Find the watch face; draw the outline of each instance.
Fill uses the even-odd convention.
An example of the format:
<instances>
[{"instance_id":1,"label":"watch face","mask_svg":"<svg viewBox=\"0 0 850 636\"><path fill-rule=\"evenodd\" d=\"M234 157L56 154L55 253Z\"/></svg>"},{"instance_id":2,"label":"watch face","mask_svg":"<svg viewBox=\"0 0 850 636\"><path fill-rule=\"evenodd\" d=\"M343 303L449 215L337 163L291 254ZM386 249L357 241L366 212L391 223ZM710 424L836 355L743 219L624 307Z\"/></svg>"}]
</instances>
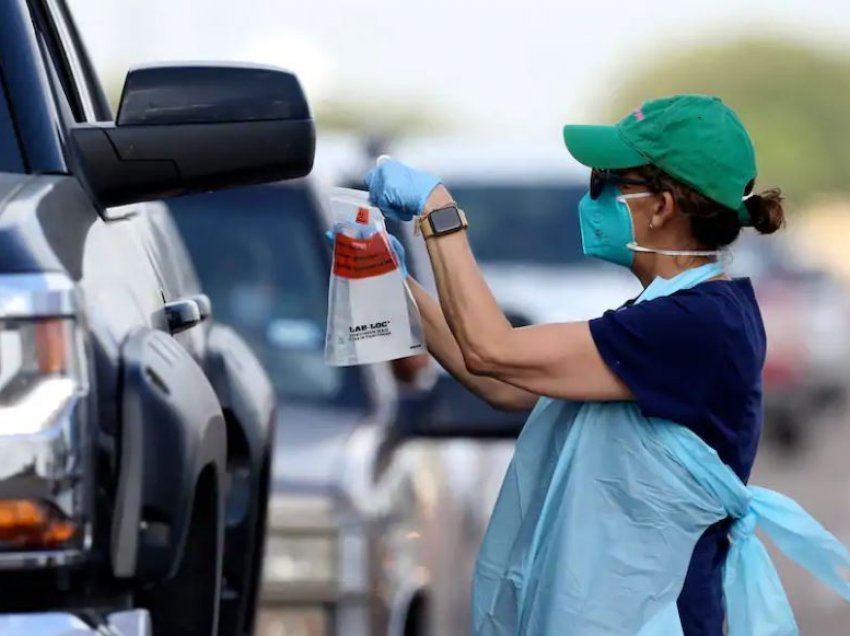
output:
<instances>
[{"instance_id":1,"label":"watch face","mask_svg":"<svg viewBox=\"0 0 850 636\"><path fill-rule=\"evenodd\" d=\"M428 216L435 234L440 234L456 230L461 229L462 223L457 208L451 207L432 211Z\"/></svg>"}]
</instances>

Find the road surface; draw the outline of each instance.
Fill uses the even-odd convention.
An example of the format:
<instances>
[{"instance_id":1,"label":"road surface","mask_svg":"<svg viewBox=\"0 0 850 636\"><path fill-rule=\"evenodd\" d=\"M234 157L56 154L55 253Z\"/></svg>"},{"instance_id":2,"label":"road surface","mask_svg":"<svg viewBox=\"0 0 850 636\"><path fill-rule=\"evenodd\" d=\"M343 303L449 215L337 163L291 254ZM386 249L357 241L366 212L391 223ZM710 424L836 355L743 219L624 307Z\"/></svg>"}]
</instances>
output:
<instances>
[{"instance_id":1,"label":"road surface","mask_svg":"<svg viewBox=\"0 0 850 636\"><path fill-rule=\"evenodd\" d=\"M808 447L798 455L785 455L764 441L750 483L775 489L793 498L839 538L845 545L850 546L850 410L845 409L810 423L812 433ZM779 571L795 613L802 636L850 636L850 605L795 564L780 554L766 541L769 550Z\"/></svg>"}]
</instances>

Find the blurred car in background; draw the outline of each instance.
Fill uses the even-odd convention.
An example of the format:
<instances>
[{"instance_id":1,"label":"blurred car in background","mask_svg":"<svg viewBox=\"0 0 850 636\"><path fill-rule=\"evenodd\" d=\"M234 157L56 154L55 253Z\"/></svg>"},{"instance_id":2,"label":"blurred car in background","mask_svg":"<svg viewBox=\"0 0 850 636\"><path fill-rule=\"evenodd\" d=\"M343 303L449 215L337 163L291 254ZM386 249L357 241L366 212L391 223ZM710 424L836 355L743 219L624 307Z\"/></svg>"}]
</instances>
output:
<instances>
[{"instance_id":1,"label":"blurred car in background","mask_svg":"<svg viewBox=\"0 0 850 636\"><path fill-rule=\"evenodd\" d=\"M354 367L326 366L323 353L331 256L323 236L330 219L310 180L176 199L169 203L213 305L216 319L237 329L256 353L272 378L279 402L261 613L256 634L424 636L468 633L471 569L490 509L465 506L473 492L485 499L477 481L486 464L476 473L482 443L462 440L434 443L423 438L464 435L454 425L456 395L421 358ZM524 415L499 416L480 402L476 436L515 435ZM459 564L468 564L469 576L459 574Z\"/></svg>"},{"instance_id":2,"label":"blurred car in background","mask_svg":"<svg viewBox=\"0 0 850 636\"><path fill-rule=\"evenodd\" d=\"M386 153L401 161L439 175L470 218L469 239L481 269L499 303L508 313L534 323L591 319L637 295L641 290L635 278L625 269L583 256L577 214L578 202L587 190L587 171L573 161L559 145L548 149L515 144L455 140L415 139L372 145L371 154ZM761 239L747 230L733 246L729 269L732 276L751 276L762 311L768 338L768 352L764 371L765 427L766 437L789 449L797 448L812 428L813 419L845 399L848 383L846 368L850 353L850 304L846 287L836 277L803 261L780 235ZM397 228L412 251L418 249L409 228Z\"/></svg>"},{"instance_id":3,"label":"blurred car in background","mask_svg":"<svg viewBox=\"0 0 850 636\"><path fill-rule=\"evenodd\" d=\"M848 389L847 365L850 358L850 333L847 326L850 319L850 300L847 287L841 280L822 269L806 262L782 236L760 237L747 229L733 246L729 270L732 275L748 276L752 279L763 317L768 340L768 350L763 375L765 403L765 434L787 450L797 450L817 428L817 419L829 410L845 403Z\"/></svg>"}]
</instances>

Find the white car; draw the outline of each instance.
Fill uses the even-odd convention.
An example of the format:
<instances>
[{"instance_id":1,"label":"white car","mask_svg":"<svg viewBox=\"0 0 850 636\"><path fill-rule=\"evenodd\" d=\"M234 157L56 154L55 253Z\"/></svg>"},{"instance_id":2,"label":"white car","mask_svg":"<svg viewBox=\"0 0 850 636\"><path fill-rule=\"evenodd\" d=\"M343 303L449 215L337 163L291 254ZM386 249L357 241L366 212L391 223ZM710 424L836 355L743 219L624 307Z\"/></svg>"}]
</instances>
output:
<instances>
[{"instance_id":1,"label":"white car","mask_svg":"<svg viewBox=\"0 0 850 636\"><path fill-rule=\"evenodd\" d=\"M439 176L470 219L469 237L481 269L501 306L518 322L540 323L591 319L637 295L641 289L635 277L625 269L583 256L577 214L577 204L587 190L588 170L575 162L558 142L551 146L424 139L398 142L383 150L394 158ZM791 450L808 435L812 418L847 399L846 361L850 353L850 341L845 327L850 310L845 286L829 274L801 259L781 237L760 238L746 230L730 250L729 273L751 277L760 304L768 336L768 350L764 373L766 434Z\"/></svg>"},{"instance_id":2,"label":"white car","mask_svg":"<svg viewBox=\"0 0 850 636\"><path fill-rule=\"evenodd\" d=\"M624 268L583 256L577 211L578 202L587 190L589 172L572 159L562 145L554 146L425 139L397 142L386 150L394 158L436 175L441 178L470 220L469 237L478 262L497 300L508 314L523 316L531 323L558 322L590 319L619 306L639 293L641 288L634 276Z\"/></svg>"}]
</instances>

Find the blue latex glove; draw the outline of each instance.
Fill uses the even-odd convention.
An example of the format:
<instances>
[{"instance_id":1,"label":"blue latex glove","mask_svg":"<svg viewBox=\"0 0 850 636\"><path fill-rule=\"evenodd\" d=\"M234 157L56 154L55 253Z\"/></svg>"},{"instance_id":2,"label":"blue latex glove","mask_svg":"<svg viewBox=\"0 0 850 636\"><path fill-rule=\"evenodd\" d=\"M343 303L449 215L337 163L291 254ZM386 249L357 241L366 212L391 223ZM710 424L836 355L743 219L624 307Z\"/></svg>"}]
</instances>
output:
<instances>
[{"instance_id":1,"label":"blue latex glove","mask_svg":"<svg viewBox=\"0 0 850 636\"><path fill-rule=\"evenodd\" d=\"M391 159L385 159L366 175L365 184L369 188L370 201L380 209L385 216L402 221L409 221L416 215L420 214L431 192L440 184L440 180L429 174L409 167Z\"/></svg>"},{"instance_id":2,"label":"blue latex glove","mask_svg":"<svg viewBox=\"0 0 850 636\"><path fill-rule=\"evenodd\" d=\"M387 233L391 247L399 264L399 268L401 275L405 280L409 274L406 264L406 252L403 245L394 235ZM329 230L324 234L330 247L333 248L334 240L334 230Z\"/></svg>"}]
</instances>

